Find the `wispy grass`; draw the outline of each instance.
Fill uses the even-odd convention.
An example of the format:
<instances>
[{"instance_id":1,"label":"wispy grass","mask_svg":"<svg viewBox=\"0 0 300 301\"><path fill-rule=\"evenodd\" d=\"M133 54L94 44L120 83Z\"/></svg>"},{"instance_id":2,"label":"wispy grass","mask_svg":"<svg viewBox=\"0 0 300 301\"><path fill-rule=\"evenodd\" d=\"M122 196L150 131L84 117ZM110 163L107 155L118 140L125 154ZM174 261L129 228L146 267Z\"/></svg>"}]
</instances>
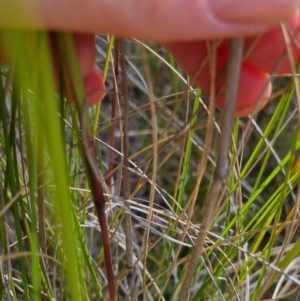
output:
<instances>
[{"instance_id":1,"label":"wispy grass","mask_svg":"<svg viewBox=\"0 0 300 301\"><path fill-rule=\"evenodd\" d=\"M118 39L97 37L98 63L104 72L107 88L107 95L99 107L85 109L83 89L70 34L57 34L60 63L60 82L55 81L48 33L36 32L7 31L1 36L9 64L2 64L0 78L0 165L1 171L0 196L0 300L108 300L107 260L98 220L98 213L92 201L95 197L95 184L104 186L105 212L109 230L116 296L118 300L177 300L188 260L202 220L207 196L212 184L217 155L217 142L220 137L220 113L216 111L207 129L209 104L198 89L193 87L169 54L158 45L127 41L121 48ZM294 94L294 81L285 77L281 82L285 87L256 118L235 119L230 156L232 166L225 194L210 225L203 252L197 264L189 295L185 300L253 300L274 299L297 300L300 281L298 277L299 245L298 236L299 178L300 172L298 159L300 147L298 109ZM97 164L89 168L89 153L82 143L89 141L89 137L94 137ZM126 252L129 234L133 252ZM98 169L103 180L92 179ZM131 226L125 221L126 213L130 213ZM208 129L213 134L205 141ZM66 92L59 95L57 86ZM75 96L75 104L69 101ZM199 171L201 164L207 167ZM70 82L75 91L70 90Z\"/></svg>"}]
</instances>

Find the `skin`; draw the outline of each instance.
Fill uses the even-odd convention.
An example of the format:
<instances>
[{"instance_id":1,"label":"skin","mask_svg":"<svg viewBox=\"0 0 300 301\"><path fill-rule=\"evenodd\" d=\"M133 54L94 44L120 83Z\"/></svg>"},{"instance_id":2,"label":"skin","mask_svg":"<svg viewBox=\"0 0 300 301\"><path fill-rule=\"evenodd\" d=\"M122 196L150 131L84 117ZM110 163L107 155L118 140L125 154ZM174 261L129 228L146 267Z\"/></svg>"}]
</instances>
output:
<instances>
[{"instance_id":1,"label":"skin","mask_svg":"<svg viewBox=\"0 0 300 301\"><path fill-rule=\"evenodd\" d=\"M269 79L271 73L282 74L291 73L290 63L285 52L286 46L279 23L285 20L293 41L292 48L294 61L298 60L299 54L298 46L300 38L298 31L300 18L297 8L299 0L145 0L86 0L83 6L80 0L22 0L1 0L0 5L0 28L16 28L39 29L74 32L74 38L87 93L91 104L98 102L103 96L104 87L101 78L101 73L94 65L95 58L94 37L95 32L113 34L119 37L129 38L133 37L143 40L148 40L160 42L168 49L186 72L206 94L210 89L210 69L208 64L199 72L200 67L207 56L207 40L217 40L245 36L245 55L242 67L236 115L245 116L251 113L254 109L260 109L266 104L272 89ZM217 49L217 64L216 68L217 88L221 86L224 81L223 74L227 56L227 45L224 41ZM217 107L222 108L223 98L221 93L216 100ZM16 18L7 18L12 15Z\"/></svg>"}]
</instances>

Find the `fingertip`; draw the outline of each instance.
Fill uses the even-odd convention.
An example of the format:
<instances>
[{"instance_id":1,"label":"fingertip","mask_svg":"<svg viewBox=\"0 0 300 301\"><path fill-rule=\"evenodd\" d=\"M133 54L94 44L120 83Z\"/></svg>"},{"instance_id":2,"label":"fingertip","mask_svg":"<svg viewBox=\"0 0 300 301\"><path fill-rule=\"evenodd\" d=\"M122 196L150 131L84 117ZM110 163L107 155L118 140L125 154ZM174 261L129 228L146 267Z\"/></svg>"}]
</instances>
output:
<instances>
[{"instance_id":1,"label":"fingertip","mask_svg":"<svg viewBox=\"0 0 300 301\"><path fill-rule=\"evenodd\" d=\"M213 1L209 0L208 4L216 18L223 21L233 23L251 24L272 25L276 24L286 19L292 15L295 11L299 5L299 0L251 0L247 1L233 0L215 0Z\"/></svg>"},{"instance_id":2,"label":"fingertip","mask_svg":"<svg viewBox=\"0 0 300 301\"><path fill-rule=\"evenodd\" d=\"M247 53L246 60L254 66L268 73L285 74L290 74L292 71L290 59L293 59L296 65L300 55L299 49L300 39L300 14L298 10L285 24L288 34L286 38L290 40L286 42L283 35L281 26L278 25L260 37L250 38L246 39L245 44L245 53ZM289 57L287 53L287 43L290 43L292 58Z\"/></svg>"},{"instance_id":3,"label":"fingertip","mask_svg":"<svg viewBox=\"0 0 300 301\"><path fill-rule=\"evenodd\" d=\"M247 116L253 112L253 110L260 110L265 106L272 92L272 87L269 73L262 70L254 66L248 62L242 62L236 111L236 116L243 117ZM196 85L200 87L204 94L209 95L211 84L211 67L207 58L208 57L207 46L204 42L191 42L189 43L176 43L168 44L167 47L182 67L191 78ZM224 93L225 73L228 54L228 50L225 42L219 45L216 50L216 62L214 65L215 69L214 70L216 77L215 81L216 85L215 93L217 98L216 101L216 106L221 110L223 109L224 97Z\"/></svg>"},{"instance_id":4,"label":"fingertip","mask_svg":"<svg viewBox=\"0 0 300 301\"><path fill-rule=\"evenodd\" d=\"M92 33L96 32L107 33L121 37L134 37L141 40L170 41L187 41L203 39L225 38L251 35L268 30L272 26L288 17L296 8L297 0L205 0L195 0L191 1L181 0L171 0L159 1L145 0L141 1L131 0L124 1L112 0L88 0L83 2L68 0L63 1L57 0L32 0L28 1L8 0L1 0L0 5L0 27L13 28L44 29L56 31L81 32Z\"/></svg>"}]
</instances>

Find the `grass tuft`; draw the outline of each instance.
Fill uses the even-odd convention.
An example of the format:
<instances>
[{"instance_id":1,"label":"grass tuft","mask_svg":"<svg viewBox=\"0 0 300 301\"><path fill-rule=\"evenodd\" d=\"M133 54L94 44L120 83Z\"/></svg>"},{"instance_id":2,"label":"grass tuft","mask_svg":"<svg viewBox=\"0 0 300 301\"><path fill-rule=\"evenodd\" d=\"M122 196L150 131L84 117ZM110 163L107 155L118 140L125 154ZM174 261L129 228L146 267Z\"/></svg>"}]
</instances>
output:
<instances>
[{"instance_id":1,"label":"grass tuft","mask_svg":"<svg viewBox=\"0 0 300 301\"><path fill-rule=\"evenodd\" d=\"M220 138L221 114L191 82L166 50L155 44L145 44L138 41L121 41L112 37L96 37L98 54L97 63L103 71L108 93L98 107L86 108L84 90L71 35L40 32L13 31L5 30L1 37L8 63L0 64L0 300L177 300L195 241L205 214L206 201L213 183L213 175L217 165L218 145ZM298 278L299 244L299 160L300 141L298 100L295 96L295 78L276 78L274 92L275 97L258 116L235 120L231 134L230 171L224 193L209 222L202 253L196 264L187 300L257 300L274 299L297 300L300 282ZM56 38L59 70L54 70L51 43Z\"/></svg>"}]
</instances>

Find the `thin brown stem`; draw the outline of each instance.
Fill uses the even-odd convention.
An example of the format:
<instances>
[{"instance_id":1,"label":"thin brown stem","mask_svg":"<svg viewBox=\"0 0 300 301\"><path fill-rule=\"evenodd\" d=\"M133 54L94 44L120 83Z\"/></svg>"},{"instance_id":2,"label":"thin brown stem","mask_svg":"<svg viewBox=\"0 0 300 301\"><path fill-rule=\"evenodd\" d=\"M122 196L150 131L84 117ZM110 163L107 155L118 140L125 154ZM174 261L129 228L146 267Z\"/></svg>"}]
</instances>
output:
<instances>
[{"instance_id":1,"label":"thin brown stem","mask_svg":"<svg viewBox=\"0 0 300 301\"><path fill-rule=\"evenodd\" d=\"M147 288L146 282L147 260L148 249L149 245L148 245L150 234L150 227L153 216L153 208L155 195L156 191L155 192L155 187L157 172L158 158L157 154L158 150L158 135L156 115L156 110L154 94L147 57L146 52L144 47L141 47L141 51L143 62L143 67L144 65L146 79L149 95L150 109L152 126L153 152L153 167L151 179L152 183L150 191L149 208L147 219L148 226L146 232L144 236L144 241L145 247L144 251L143 266L144 267L143 274L143 287L145 288L143 291L143 300L147 300L146 291L147 293L146 286Z\"/></svg>"},{"instance_id":2,"label":"thin brown stem","mask_svg":"<svg viewBox=\"0 0 300 301\"><path fill-rule=\"evenodd\" d=\"M81 112L80 121L81 129L84 151L84 155L86 163L87 174L90 182L91 191L93 196L93 200L96 208L98 220L100 225L104 254L107 275L109 298L110 301L115 301L115 290L113 269L111 252L110 243L109 231L107 223L105 211L105 207L106 201L104 196L103 187L106 187L105 181L101 177L99 171L97 167L96 150L92 133L89 128L87 122L85 118L85 114L86 110L83 108Z\"/></svg>"},{"instance_id":3,"label":"thin brown stem","mask_svg":"<svg viewBox=\"0 0 300 301\"><path fill-rule=\"evenodd\" d=\"M191 283L197 267L199 258L203 250L205 238L210 225L214 217L219 201L222 197L225 191L224 187L226 184L229 172L229 152L231 144L231 133L233 125L234 115L235 110L239 79L240 71L240 67L242 59L243 47L243 39L232 39L229 44L229 54L227 70L227 76L225 90L225 103L221 126L221 136L219 144L219 149L217 161L217 165L215 170L213 182L206 203L202 223L194 246L188 262L181 289L178 301L186 301Z\"/></svg>"},{"instance_id":4,"label":"thin brown stem","mask_svg":"<svg viewBox=\"0 0 300 301\"><path fill-rule=\"evenodd\" d=\"M126 69L125 52L124 41L119 41L120 45L121 55L120 61L122 70L122 79L123 113L124 117L123 126L123 156L123 189L125 213L125 227L126 255L127 267L132 268L134 264L133 257L133 242L132 228L131 211L130 204L127 200L129 199L130 195L130 185L129 162L129 154L128 156L129 140L128 136L129 128L129 119L128 117L129 109L128 86Z\"/></svg>"}]
</instances>

